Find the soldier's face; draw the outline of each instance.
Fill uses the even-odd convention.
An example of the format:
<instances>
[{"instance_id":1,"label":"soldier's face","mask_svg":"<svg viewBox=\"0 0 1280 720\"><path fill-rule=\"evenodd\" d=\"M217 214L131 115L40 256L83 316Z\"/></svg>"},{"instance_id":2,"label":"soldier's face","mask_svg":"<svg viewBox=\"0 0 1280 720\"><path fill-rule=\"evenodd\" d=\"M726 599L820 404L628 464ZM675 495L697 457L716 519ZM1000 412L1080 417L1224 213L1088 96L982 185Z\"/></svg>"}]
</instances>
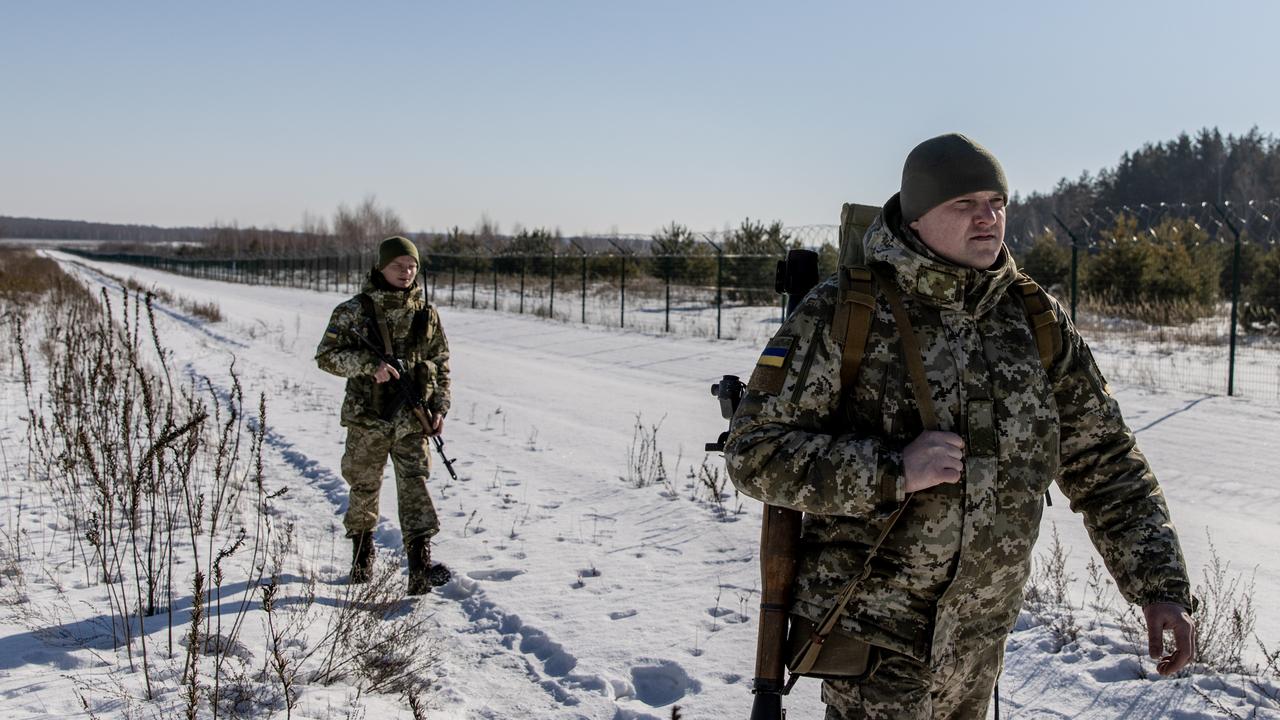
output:
<instances>
[{"instance_id":1,"label":"soldier's face","mask_svg":"<svg viewBox=\"0 0 1280 720\"><path fill-rule=\"evenodd\" d=\"M408 288L412 283L418 270L418 262L411 256L405 255L397 258L387 265L380 271L388 283L394 287L401 289Z\"/></svg>"},{"instance_id":2,"label":"soldier's face","mask_svg":"<svg viewBox=\"0 0 1280 720\"><path fill-rule=\"evenodd\" d=\"M1001 193L993 191L980 191L953 198L931 209L910 225L916 232L924 244L940 256L960 266L982 269L990 268L998 257L1003 244L1006 214L1005 201Z\"/></svg>"}]
</instances>

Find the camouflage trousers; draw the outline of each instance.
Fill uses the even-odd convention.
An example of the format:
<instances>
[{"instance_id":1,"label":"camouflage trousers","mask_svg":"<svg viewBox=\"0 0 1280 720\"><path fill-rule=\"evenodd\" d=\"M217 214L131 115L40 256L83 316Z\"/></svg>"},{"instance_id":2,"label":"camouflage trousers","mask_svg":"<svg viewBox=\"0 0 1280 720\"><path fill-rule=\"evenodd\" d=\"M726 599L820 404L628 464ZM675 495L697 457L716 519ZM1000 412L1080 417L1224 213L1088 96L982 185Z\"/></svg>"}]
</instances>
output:
<instances>
[{"instance_id":1,"label":"camouflage trousers","mask_svg":"<svg viewBox=\"0 0 1280 720\"><path fill-rule=\"evenodd\" d=\"M344 455L341 464L342 474L349 486L349 504L344 520L347 537L374 530L379 518L378 504L384 468L389 454L395 472L400 525L404 543L420 537L430 538L439 532L439 521L426 485L430 469L429 438L422 433L421 428L404 423L396 423L391 430L380 430L354 425L349 426Z\"/></svg>"},{"instance_id":2,"label":"camouflage trousers","mask_svg":"<svg viewBox=\"0 0 1280 720\"><path fill-rule=\"evenodd\" d=\"M998 641L958 658L951 664L932 670L928 665L901 654L882 648L873 648L872 669L867 676L854 680L828 680L823 682L822 699L827 706L825 720L985 720L996 680L1002 667L1006 639L1002 636Z\"/></svg>"}]
</instances>

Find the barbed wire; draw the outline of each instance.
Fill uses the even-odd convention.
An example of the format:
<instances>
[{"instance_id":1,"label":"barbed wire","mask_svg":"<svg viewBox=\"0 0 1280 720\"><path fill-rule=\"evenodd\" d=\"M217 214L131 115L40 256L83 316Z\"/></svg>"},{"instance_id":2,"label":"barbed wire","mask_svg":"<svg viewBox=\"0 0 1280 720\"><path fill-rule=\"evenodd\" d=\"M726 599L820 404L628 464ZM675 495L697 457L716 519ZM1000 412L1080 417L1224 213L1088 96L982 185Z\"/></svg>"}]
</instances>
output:
<instances>
[{"instance_id":1,"label":"barbed wire","mask_svg":"<svg viewBox=\"0 0 1280 720\"><path fill-rule=\"evenodd\" d=\"M1041 234L1052 234L1056 239L1066 235L1067 243L1083 249L1139 240L1172 241L1189 236L1193 245L1203 243L1224 244L1235 243L1237 232L1242 242L1275 246L1280 238L1280 199L1257 201L1212 203L1159 202L1092 207L1076 213L1069 218L1053 217L1053 225L1044 224L1030 237L1010 238L1013 245L1027 244ZM1184 224L1194 231L1187 234Z\"/></svg>"}]
</instances>

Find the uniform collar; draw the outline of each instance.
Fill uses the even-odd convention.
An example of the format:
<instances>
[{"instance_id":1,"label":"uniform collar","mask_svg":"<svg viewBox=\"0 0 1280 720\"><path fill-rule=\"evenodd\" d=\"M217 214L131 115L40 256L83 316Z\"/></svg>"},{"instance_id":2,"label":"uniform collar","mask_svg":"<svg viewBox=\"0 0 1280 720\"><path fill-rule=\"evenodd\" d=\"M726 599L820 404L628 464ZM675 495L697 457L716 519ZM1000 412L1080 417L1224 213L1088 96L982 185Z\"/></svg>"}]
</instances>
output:
<instances>
[{"instance_id":1,"label":"uniform collar","mask_svg":"<svg viewBox=\"0 0 1280 720\"><path fill-rule=\"evenodd\" d=\"M409 288L403 290L391 287L381 277L377 270L372 270L365 282L361 292L370 296L381 309L405 309L416 310L423 309L426 305L423 288L420 276L416 276Z\"/></svg>"},{"instance_id":2,"label":"uniform collar","mask_svg":"<svg viewBox=\"0 0 1280 720\"><path fill-rule=\"evenodd\" d=\"M888 265L902 291L940 309L963 311L976 316L983 315L996 305L1019 274L1007 247L1002 248L999 256L992 268L981 270L959 266L941 258L926 247L901 220L901 209L895 194L868 229L863 241L868 264Z\"/></svg>"}]
</instances>

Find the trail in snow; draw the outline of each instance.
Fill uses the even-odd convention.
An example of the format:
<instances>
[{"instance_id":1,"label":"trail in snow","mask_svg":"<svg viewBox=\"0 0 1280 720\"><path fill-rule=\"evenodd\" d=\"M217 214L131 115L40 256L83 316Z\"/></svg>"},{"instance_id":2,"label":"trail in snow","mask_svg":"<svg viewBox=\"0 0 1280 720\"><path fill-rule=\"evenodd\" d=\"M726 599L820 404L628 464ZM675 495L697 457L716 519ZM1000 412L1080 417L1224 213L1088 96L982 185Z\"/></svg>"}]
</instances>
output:
<instances>
[{"instance_id":1,"label":"trail in snow","mask_svg":"<svg viewBox=\"0 0 1280 720\"><path fill-rule=\"evenodd\" d=\"M459 458L460 481L431 480L444 528L437 540L437 557L453 566L456 579L430 599L445 640L438 707L445 717L666 718L677 703L689 718L746 716L754 650L759 505L751 501L722 515L705 499L697 501L687 475L703 462L702 446L724 428L709 387L724 373L747 374L759 349L754 344L650 336L446 307L441 311L452 348L455 396L446 431L451 455ZM228 360L234 356L248 398L267 392L271 481L289 485L295 515L318 557L328 548L328 570L341 573L347 548L338 528L346 490L338 470L344 434L336 421L343 383L314 369L311 354L331 309L346 296L275 288L249 288L176 277L143 269L101 265L106 270L201 301L217 301L228 320L210 327L171 308L161 315L162 337L181 366L226 390ZM1280 422L1280 408L1266 403L1119 388L1120 401L1168 495L1193 569L1208 559L1204 528L1210 528L1219 551L1241 569L1258 568L1258 598L1280 593L1280 574L1271 562L1280 546L1270 509L1276 505L1280 446L1270 441ZM1207 717L1188 680L1152 682L1134 679L1142 664L1104 623L1066 652L1048 654L1031 626L1014 633L1002 686L1006 717ZM622 480L637 415L646 426L661 422L658 439L675 488L674 497L659 487L633 488ZM1072 553L1069 566L1079 579L1091 552L1081 524L1058 495L1045 519L1056 524ZM816 681L803 681L787 704L794 717L820 717ZM380 544L396 547L394 481L384 482ZM1260 607L1259 635L1280 639L1280 620L1270 607ZM93 283L112 283L98 272L82 271Z\"/></svg>"}]
</instances>

